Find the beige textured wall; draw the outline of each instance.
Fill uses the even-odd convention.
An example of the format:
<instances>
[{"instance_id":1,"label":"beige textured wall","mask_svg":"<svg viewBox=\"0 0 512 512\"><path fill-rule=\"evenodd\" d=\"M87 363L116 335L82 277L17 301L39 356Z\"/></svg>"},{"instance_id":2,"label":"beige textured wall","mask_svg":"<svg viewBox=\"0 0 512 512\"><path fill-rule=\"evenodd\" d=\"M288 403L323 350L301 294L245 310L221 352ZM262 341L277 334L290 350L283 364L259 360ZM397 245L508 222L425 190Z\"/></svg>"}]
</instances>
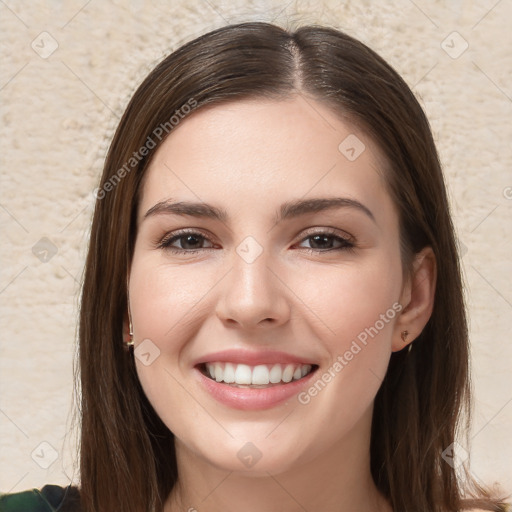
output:
<instances>
[{"instance_id":1,"label":"beige textured wall","mask_svg":"<svg viewBox=\"0 0 512 512\"><path fill-rule=\"evenodd\" d=\"M77 299L92 208L93 194L111 133L133 89L159 59L185 41L228 22L263 20L281 24L319 22L339 27L373 47L401 73L419 97L430 118L445 169L463 256L470 316L476 404L472 448L473 474L483 482L500 481L509 493L512 489L512 380L511 376L512 250L510 234L512 203L512 134L511 35L512 3L508 0L423 1L419 0L374 1L362 0L311 2L237 1L203 0L156 2L140 0L19 2L4 0L0 2L2 57L0 84L2 130L0 219L1 237L0 309L1 313L0 361L0 491L16 491L50 482L64 484L74 477L72 458L73 438L68 434Z\"/></svg>"}]
</instances>

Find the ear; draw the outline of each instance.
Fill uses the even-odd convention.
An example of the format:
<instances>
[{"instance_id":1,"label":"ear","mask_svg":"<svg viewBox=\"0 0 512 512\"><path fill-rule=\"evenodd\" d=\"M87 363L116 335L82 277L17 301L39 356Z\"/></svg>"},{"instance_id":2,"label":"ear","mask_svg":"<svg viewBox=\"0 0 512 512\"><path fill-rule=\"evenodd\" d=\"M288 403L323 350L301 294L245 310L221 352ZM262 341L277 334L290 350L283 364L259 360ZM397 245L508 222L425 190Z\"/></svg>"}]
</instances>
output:
<instances>
[{"instance_id":1,"label":"ear","mask_svg":"<svg viewBox=\"0 0 512 512\"><path fill-rule=\"evenodd\" d=\"M437 275L436 259L431 247L427 247L415 255L412 267L411 275L404 285L400 299L400 303L403 307L397 320L394 327L392 346L392 351L395 352L401 350L415 340L420 334L430 318L433 309ZM402 333L407 330L407 335L402 340Z\"/></svg>"},{"instance_id":2,"label":"ear","mask_svg":"<svg viewBox=\"0 0 512 512\"><path fill-rule=\"evenodd\" d=\"M132 327L131 322L130 306L129 293L129 275L128 273L127 282L127 298L126 296L127 302L127 307L123 319L123 330L122 328L123 336L123 342L127 342L131 341L132 336L131 331Z\"/></svg>"},{"instance_id":3,"label":"ear","mask_svg":"<svg viewBox=\"0 0 512 512\"><path fill-rule=\"evenodd\" d=\"M123 322L123 330L122 328L123 336L123 340L126 344L127 343L131 340L130 327L130 320L128 310L127 310L124 315Z\"/></svg>"}]
</instances>

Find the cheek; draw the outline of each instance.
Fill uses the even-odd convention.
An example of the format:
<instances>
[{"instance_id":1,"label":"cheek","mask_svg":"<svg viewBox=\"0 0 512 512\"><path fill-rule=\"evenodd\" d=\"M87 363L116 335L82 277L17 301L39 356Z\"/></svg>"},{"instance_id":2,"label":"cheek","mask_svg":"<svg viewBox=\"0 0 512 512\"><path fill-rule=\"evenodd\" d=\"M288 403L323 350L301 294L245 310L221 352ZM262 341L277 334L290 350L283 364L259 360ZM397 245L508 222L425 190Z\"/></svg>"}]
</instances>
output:
<instances>
[{"instance_id":1,"label":"cheek","mask_svg":"<svg viewBox=\"0 0 512 512\"><path fill-rule=\"evenodd\" d=\"M159 356L149 365L144 365L144 359L136 358L137 371L142 384L149 398L155 397L159 400L165 399L165 395L172 395L179 386L171 385L173 376L181 381L182 377L179 366L180 354L201 324L200 318L205 314L204 299L216 282L211 270L205 270L194 265L174 266L162 262L159 255L139 255L136 250L131 270L129 294L135 344L135 356L138 352L137 348L144 343ZM166 393L161 393L163 384L165 384Z\"/></svg>"},{"instance_id":2,"label":"cheek","mask_svg":"<svg viewBox=\"0 0 512 512\"><path fill-rule=\"evenodd\" d=\"M306 306L322 321L309 323L315 328L314 336L322 341L329 357L313 383L298 398L315 424L312 429L321 428L321 423L326 420L339 427L339 432L348 432L370 407L386 373L390 358L393 327L401 308L399 301L401 282L401 267L391 268L384 258L367 265L344 266L325 274L325 269L309 273L309 279L303 283L297 295L308 298Z\"/></svg>"},{"instance_id":3,"label":"cheek","mask_svg":"<svg viewBox=\"0 0 512 512\"><path fill-rule=\"evenodd\" d=\"M200 312L203 306L204 299L216 284L216 271L208 265L194 265L172 266L161 262L161 257L156 257L134 258L130 280L130 300L135 339L149 338L157 340L161 343L179 339L175 332L190 324L190 320Z\"/></svg>"},{"instance_id":4,"label":"cheek","mask_svg":"<svg viewBox=\"0 0 512 512\"><path fill-rule=\"evenodd\" d=\"M402 283L402 272L399 258L391 252L382 251L368 258L363 264L353 262L331 268L327 272L325 267L310 268L307 280L297 280L297 296L306 297L305 304L320 321L310 323L314 330L313 337L322 341L328 355L327 370L318 376L326 385L325 399L349 404L353 414L360 409L360 413L371 403L385 375L392 349L393 328L401 309L399 300ZM335 414L345 415L344 410L339 409ZM321 382L316 388L323 389ZM305 403L311 397L305 396ZM312 396L317 392L312 389Z\"/></svg>"},{"instance_id":5,"label":"cheek","mask_svg":"<svg viewBox=\"0 0 512 512\"><path fill-rule=\"evenodd\" d=\"M389 264L397 258L383 254L376 256L362 264L352 262L334 267L310 267L307 273L308 279L296 279L297 296L304 297L304 304L322 321L317 323L322 334L318 333L319 338L328 340L331 350L342 350L349 346L351 341L358 338L363 342L368 330L372 332L372 338L378 339L387 344L390 340L393 325L397 316L398 302L402 285L401 268L399 264Z\"/></svg>"},{"instance_id":6,"label":"cheek","mask_svg":"<svg viewBox=\"0 0 512 512\"><path fill-rule=\"evenodd\" d=\"M151 404L167 426L176 434L186 436L188 422L194 414L189 395L183 390L186 376L179 364L182 351L186 349L188 340L192 339L202 322L198 319L204 314L204 298L215 283L212 269L205 271L194 265L172 266L163 262L159 254L139 254L135 251L130 277L130 306L134 332L136 369L142 387ZM148 345L150 354L157 353L156 357L147 364L143 357L137 357L137 349L144 343L148 344L148 339L152 343ZM187 411L187 421L177 420L176 410Z\"/></svg>"}]
</instances>

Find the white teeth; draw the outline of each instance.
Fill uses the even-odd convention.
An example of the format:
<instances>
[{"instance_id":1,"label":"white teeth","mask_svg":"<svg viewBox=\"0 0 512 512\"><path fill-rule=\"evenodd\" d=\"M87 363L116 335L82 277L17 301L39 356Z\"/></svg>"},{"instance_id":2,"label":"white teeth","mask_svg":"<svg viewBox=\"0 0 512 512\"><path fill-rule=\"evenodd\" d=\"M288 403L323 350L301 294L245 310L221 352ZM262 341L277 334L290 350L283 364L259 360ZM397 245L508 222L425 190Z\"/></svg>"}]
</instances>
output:
<instances>
[{"instance_id":1,"label":"white teeth","mask_svg":"<svg viewBox=\"0 0 512 512\"><path fill-rule=\"evenodd\" d=\"M234 383L235 381L235 369L233 364L231 363L226 363L225 366L224 370L223 381L226 383Z\"/></svg>"},{"instance_id":2,"label":"white teeth","mask_svg":"<svg viewBox=\"0 0 512 512\"><path fill-rule=\"evenodd\" d=\"M278 383L281 381L282 371L281 365L277 364L271 368L269 376L270 383Z\"/></svg>"},{"instance_id":3,"label":"white teeth","mask_svg":"<svg viewBox=\"0 0 512 512\"><path fill-rule=\"evenodd\" d=\"M263 385L269 384L269 371L266 365L259 365L254 367L252 375L252 384Z\"/></svg>"},{"instance_id":4,"label":"white teeth","mask_svg":"<svg viewBox=\"0 0 512 512\"><path fill-rule=\"evenodd\" d=\"M279 364L275 364L271 366L265 365L257 365L253 367L245 364L241 364L215 362L211 363L206 363L206 373L214 380L228 384L243 385L265 386L270 384L287 383L304 377L312 370L312 365L290 364L283 365Z\"/></svg>"},{"instance_id":5,"label":"white teeth","mask_svg":"<svg viewBox=\"0 0 512 512\"><path fill-rule=\"evenodd\" d=\"M292 380L295 368L294 365L290 364L285 367L285 369L282 375L282 380L286 383L290 382Z\"/></svg>"},{"instance_id":6,"label":"white teeth","mask_svg":"<svg viewBox=\"0 0 512 512\"><path fill-rule=\"evenodd\" d=\"M235 383L240 384L251 384L252 374L250 366L242 364L238 364L236 368L235 373ZM221 365L216 365L216 376L217 374L217 369L220 369L221 375L223 372Z\"/></svg>"}]
</instances>

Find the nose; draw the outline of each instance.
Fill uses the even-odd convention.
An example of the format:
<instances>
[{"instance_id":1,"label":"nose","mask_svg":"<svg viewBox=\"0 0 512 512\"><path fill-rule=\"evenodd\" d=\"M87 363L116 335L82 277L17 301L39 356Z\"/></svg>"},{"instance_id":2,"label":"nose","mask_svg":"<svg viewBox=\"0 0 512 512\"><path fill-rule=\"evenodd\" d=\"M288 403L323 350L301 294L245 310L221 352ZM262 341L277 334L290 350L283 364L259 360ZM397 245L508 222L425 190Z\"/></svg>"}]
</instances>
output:
<instances>
[{"instance_id":1,"label":"nose","mask_svg":"<svg viewBox=\"0 0 512 512\"><path fill-rule=\"evenodd\" d=\"M272 270L266 257L262 255L250 264L235 254L233 267L224 281L216 309L217 315L226 326L250 329L265 327L275 327L285 324L290 318L290 305L287 295L287 289L276 271Z\"/></svg>"}]
</instances>

